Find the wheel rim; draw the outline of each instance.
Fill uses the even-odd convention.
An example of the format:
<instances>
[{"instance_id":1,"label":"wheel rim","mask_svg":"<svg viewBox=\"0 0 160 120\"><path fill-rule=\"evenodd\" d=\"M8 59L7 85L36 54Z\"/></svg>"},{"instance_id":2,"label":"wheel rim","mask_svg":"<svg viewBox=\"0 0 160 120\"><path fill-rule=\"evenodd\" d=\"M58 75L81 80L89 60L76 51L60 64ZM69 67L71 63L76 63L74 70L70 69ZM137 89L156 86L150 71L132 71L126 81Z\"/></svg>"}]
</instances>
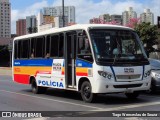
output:
<instances>
[{"instance_id":1,"label":"wheel rim","mask_svg":"<svg viewBox=\"0 0 160 120\"><path fill-rule=\"evenodd\" d=\"M90 87L86 85L83 90L83 94L85 98L85 99L89 99L91 95L91 91Z\"/></svg>"}]
</instances>

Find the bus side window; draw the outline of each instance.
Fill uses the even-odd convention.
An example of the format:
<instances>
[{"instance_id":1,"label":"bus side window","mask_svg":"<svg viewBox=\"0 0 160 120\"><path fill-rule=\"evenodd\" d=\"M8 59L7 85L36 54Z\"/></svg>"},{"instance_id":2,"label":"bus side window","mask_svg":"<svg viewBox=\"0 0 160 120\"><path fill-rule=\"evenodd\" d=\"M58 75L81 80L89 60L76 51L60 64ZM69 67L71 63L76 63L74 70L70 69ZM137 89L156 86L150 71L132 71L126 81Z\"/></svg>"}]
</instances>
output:
<instances>
[{"instance_id":1,"label":"bus side window","mask_svg":"<svg viewBox=\"0 0 160 120\"><path fill-rule=\"evenodd\" d=\"M50 45L51 41L50 36L51 35L46 36L45 43L45 58L50 58L50 49L51 43Z\"/></svg>"},{"instance_id":2,"label":"bus side window","mask_svg":"<svg viewBox=\"0 0 160 120\"><path fill-rule=\"evenodd\" d=\"M79 45L78 46L78 54L91 54L91 48L90 50L89 40L86 38L79 38L78 41Z\"/></svg>"},{"instance_id":3,"label":"bus side window","mask_svg":"<svg viewBox=\"0 0 160 120\"><path fill-rule=\"evenodd\" d=\"M35 50L36 42L35 38L32 38L30 44L31 42L30 48L31 46L30 53L30 57L31 59L35 57Z\"/></svg>"},{"instance_id":4,"label":"bus side window","mask_svg":"<svg viewBox=\"0 0 160 120\"><path fill-rule=\"evenodd\" d=\"M34 56L34 49L32 49L31 52L30 58L34 58L35 54Z\"/></svg>"},{"instance_id":5,"label":"bus side window","mask_svg":"<svg viewBox=\"0 0 160 120\"><path fill-rule=\"evenodd\" d=\"M58 50L59 54L59 57L63 57L64 55L64 35L63 34L59 34L59 52Z\"/></svg>"},{"instance_id":6,"label":"bus side window","mask_svg":"<svg viewBox=\"0 0 160 120\"><path fill-rule=\"evenodd\" d=\"M81 36L83 37L78 37L78 58L83 59L90 62L94 62L93 61L92 55L89 42L89 39L86 37L88 36Z\"/></svg>"},{"instance_id":7,"label":"bus side window","mask_svg":"<svg viewBox=\"0 0 160 120\"><path fill-rule=\"evenodd\" d=\"M51 52L50 53L51 57L58 57L58 46L59 36L57 35L52 35L51 38Z\"/></svg>"},{"instance_id":8,"label":"bus side window","mask_svg":"<svg viewBox=\"0 0 160 120\"><path fill-rule=\"evenodd\" d=\"M14 44L14 58L17 59L18 59L18 41L15 41Z\"/></svg>"},{"instance_id":9,"label":"bus side window","mask_svg":"<svg viewBox=\"0 0 160 120\"><path fill-rule=\"evenodd\" d=\"M45 57L46 58L50 58L50 53L47 53Z\"/></svg>"}]
</instances>

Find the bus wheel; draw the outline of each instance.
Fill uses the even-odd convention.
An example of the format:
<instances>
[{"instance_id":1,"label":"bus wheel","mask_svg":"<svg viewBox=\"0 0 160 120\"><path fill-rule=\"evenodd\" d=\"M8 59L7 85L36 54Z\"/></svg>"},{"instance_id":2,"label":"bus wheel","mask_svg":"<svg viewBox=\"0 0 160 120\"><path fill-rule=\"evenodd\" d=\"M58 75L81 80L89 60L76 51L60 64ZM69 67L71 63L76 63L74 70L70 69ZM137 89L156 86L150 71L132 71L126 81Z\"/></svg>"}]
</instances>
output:
<instances>
[{"instance_id":1,"label":"bus wheel","mask_svg":"<svg viewBox=\"0 0 160 120\"><path fill-rule=\"evenodd\" d=\"M37 86L37 84L35 80L32 80L31 87L33 93L36 94L45 93L46 92L46 88L44 87Z\"/></svg>"},{"instance_id":2,"label":"bus wheel","mask_svg":"<svg viewBox=\"0 0 160 120\"><path fill-rule=\"evenodd\" d=\"M139 96L139 92L134 92L132 93L126 93L124 94L128 97L127 98L131 99L135 99Z\"/></svg>"},{"instance_id":3,"label":"bus wheel","mask_svg":"<svg viewBox=\"0 0 160 120\"><path fill-rule=\"evenodd\" d=\"M86 81L82 83L81 90L81 96L83 100L84 101L89 103L94 101L95 100L95 96L97 96L93 93L92 92L91 84L87 81Z\"/></svg>"}]
</instances>

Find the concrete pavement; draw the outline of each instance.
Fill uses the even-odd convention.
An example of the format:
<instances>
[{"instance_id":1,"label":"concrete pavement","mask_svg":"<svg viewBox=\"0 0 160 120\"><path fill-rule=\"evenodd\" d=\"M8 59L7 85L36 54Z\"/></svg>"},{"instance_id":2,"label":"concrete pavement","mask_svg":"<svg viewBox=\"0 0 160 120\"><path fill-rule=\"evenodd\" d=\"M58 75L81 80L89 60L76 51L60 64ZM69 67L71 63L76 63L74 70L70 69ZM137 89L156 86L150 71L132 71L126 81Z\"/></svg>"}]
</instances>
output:
<instances>
[{"instance_id":1,"label":"concrete pavement","mask_svg":"<svg viewBox=\"0 0 160 120\"><path fill-rule=\"evenodd\" d=\"M10 67L0 67L0 76L2 75L6 75L9 76L7 75L11 76L12 74L12 68Z\"/></svg>"}]
</instances>

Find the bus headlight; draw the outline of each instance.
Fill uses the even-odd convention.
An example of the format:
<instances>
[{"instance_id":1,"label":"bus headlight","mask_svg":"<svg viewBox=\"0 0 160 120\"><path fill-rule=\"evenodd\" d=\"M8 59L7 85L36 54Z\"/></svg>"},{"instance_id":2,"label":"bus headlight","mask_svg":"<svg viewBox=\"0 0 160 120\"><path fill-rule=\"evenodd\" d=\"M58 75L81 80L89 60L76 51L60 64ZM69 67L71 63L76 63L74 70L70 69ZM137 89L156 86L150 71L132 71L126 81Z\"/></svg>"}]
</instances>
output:
<instances>
[{"instance_id":1,"label":"bus headlight","mask_svg":"<svg viewBox=\"0 0 160 120\"><path fill-rule=\"evenodd\" d=\"M114 76L110 73L105 71L98 71L98 74L103 77L105 78L112 79L113 77Z\"/></svg>"},{"instance_id":2,"label":"bus headlight","mask_svg":"<svg viewBox=\"0 0 160 120\"><path fill-rule=\"evenodd\" d=\"M149 77L151 73L151 70L149 70L145 72L144 75L145 78Z\"/></svg>"},{"instance_id":3,"label":"bus headlight","mask_svg":"<svg viewBox=\"0 0 160 120\"><path fill-rule=\"evenodd\" d=\"M156 78L160 78L160 74L158 73L156 73L155 76Z\"/></svg>"}]
</instances>

